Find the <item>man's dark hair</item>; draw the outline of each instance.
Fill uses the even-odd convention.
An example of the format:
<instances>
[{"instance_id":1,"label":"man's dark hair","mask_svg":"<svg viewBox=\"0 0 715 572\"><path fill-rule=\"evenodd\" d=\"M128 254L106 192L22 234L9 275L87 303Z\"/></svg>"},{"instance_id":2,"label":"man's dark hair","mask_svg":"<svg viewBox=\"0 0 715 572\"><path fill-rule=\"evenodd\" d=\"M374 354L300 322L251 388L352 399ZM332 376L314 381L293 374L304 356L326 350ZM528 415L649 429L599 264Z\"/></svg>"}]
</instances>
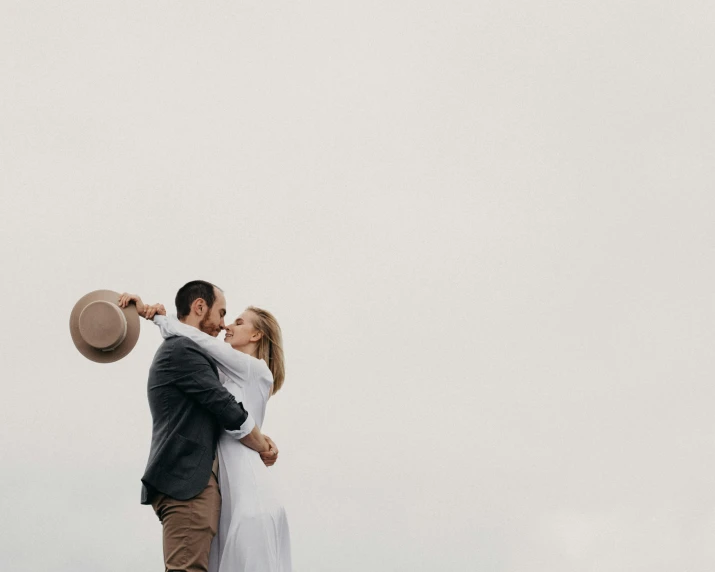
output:
<instances>
[{"instance_id":1,"label":"man's dark hair","mask_svg":"<svg viewBox=\"0 0 715 572\"><path fill-rule=\"evenodd\" d=\"M208 282L200 280L196 280L187 283L179 289L176 295L175 302L178 318L182 319L186 317L190 314L192 304L196 299L200 298L204 300L210 310L214 303L216 298L214 289L219 288Z\"/></svg>"}]
</instances>

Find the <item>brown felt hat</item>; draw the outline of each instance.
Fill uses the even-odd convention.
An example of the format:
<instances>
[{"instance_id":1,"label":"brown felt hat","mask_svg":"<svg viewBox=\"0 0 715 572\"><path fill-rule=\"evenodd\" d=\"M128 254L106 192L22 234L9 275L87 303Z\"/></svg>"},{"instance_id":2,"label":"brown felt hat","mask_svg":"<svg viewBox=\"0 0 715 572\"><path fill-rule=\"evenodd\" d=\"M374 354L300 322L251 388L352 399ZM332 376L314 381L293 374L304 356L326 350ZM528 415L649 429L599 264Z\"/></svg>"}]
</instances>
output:
<instances>
[{"instance_id":1,"label":"brown felt hat","mask_svg":"<svg viewBox=\"0 0 715 572\"><path fill-rule=\"evenodd\" d=\"M85 295L75 305L70 316L70 331L73 342L81 354L93 361L101 363L115 362L124 357L134 348L140 334L140 319L134 304L122 309L118 305L120 294L110 290L96 290Z\"/></svg>"}]
</instances>

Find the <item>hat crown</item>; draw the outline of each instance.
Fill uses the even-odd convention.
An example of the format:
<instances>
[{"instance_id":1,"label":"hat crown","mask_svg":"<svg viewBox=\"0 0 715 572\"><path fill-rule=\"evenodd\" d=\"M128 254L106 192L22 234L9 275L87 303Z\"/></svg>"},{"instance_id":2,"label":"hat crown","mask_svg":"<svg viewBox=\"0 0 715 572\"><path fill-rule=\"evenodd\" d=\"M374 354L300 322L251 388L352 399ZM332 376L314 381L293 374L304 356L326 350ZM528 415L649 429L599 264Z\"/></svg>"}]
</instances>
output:
<instances>
[{"instance_id":1,"label":"hat crown","mask_svg":"<svg viewBox=\"0 0 715 572\"><path fill-rule=\"evenodd\" d=\"M124 340L127 334L127 321L125 315L116 304L103 300L98 300L90 303L83 309L79 317L79 333L85 342L96 349L108 352L118 347Z\"/></svg>"}]
</instances>

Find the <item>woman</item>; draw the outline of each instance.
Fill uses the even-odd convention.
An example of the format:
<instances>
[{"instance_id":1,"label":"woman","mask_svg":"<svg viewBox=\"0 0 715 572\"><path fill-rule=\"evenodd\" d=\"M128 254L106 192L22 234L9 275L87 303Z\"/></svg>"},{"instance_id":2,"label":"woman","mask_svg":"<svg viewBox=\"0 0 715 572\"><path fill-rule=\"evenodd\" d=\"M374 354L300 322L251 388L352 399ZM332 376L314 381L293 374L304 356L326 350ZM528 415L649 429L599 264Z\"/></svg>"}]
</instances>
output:
<instances>
[{"instance_id":1,"label":"woman","mask_svg":"<svg viewBox=\"0 0 715 572\"><path fill-rule=\"evenodd\" d=\"M222 431L218 441L219 479L222 501L219 529L212 543L208 572L288 572L292 571L289 530L285 510L274 490L268 470L258 453L240 443L226 431ZM250 306L232 323L226 326L224 342L167 315L163 305L146 306L136 297L137 309L160 328L163 337L185 336L197 343L203 351L217 362L222 383L250 413L258 426L262 426L268 399L280 389L284 380L284 365L281 330L272 313Z\"/></svg>"}]
</instances>

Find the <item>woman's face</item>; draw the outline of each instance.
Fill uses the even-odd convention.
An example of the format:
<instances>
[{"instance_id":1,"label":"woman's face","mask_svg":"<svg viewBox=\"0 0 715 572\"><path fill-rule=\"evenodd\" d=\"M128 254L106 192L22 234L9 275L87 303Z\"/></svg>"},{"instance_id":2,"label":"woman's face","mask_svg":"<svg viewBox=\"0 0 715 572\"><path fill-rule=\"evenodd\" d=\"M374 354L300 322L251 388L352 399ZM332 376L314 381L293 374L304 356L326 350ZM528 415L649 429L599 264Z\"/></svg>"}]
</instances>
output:
<instances>
[{"instance_id":1,"label":"woman's face","mask_svg":"<svg viewBox=\"0 0 715 572\"><path fill-rule=\"evenodd\" d=\"M252 342L256 342L260 339L261 335L259 331L254 328L253 321L254 313L247 310L242 313L234 322L226 325L226 329L224 341L228 343L235 349L243 349Z\"/></svg>"}]
</instances>

